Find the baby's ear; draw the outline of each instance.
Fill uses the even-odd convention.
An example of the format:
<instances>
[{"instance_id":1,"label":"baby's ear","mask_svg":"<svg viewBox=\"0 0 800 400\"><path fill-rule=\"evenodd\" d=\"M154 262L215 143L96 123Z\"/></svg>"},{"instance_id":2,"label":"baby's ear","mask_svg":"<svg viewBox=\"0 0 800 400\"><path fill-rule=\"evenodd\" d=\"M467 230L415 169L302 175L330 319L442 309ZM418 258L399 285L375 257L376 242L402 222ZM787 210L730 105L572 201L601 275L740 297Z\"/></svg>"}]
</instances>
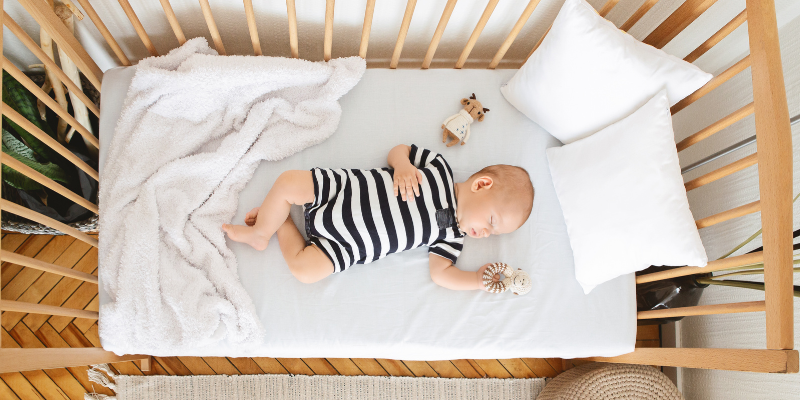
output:
<instances>
[{"instance_id":1,"label":"baby's ear","mask_svg":"<svg viewBox=\"0 0 800 400\"><path fill-rule=\"evenodd\" d=\"M471 187L473 192L484 189L490 189L493 185L493 179L488 176L480 176L482 177L475 178L472 183Z\"/></svg>"}]
</instances>

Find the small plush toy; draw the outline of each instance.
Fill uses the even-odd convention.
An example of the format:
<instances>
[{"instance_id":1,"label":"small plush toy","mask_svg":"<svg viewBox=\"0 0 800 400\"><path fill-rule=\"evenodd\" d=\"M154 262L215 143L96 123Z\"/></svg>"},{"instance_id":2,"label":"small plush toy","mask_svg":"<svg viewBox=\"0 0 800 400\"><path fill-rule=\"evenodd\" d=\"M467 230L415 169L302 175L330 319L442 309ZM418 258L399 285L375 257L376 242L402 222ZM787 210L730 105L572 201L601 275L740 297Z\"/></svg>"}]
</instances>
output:
<instances>
[{"instance_id":1,"label":"small plush toy","mask_svg":"<svg viewBox=\"0 0 800 400\"><path fill-rule=\"evenodd\" d=\"M491 111L483 106L476 98L474 92L469 99L463 98L460 103L465 107L456 114L446 119L442 125L443 133L443 143L447 142L449 136L451 140L446 147L450 147L461 141L461 146L466 143L470 134L470 124L475 120L484 121L485 113Z\"/></svg>"},{"instance_id":2,"label":"small plush toy","mask_svg":"<svg viewBox=\"0 0 800 400\"><path fill-rule=\"evenodd\" d=\"M484 270L483 279L484 286L492 293L502 293L509 289L516 295L523 295L528 293L532 287L532 283L529 275L524 271L520 269L515 271L505 263L493 263ZM496 282L492 281L495 274L503 274L506 278Z\"/></svg>"}]
</instances>

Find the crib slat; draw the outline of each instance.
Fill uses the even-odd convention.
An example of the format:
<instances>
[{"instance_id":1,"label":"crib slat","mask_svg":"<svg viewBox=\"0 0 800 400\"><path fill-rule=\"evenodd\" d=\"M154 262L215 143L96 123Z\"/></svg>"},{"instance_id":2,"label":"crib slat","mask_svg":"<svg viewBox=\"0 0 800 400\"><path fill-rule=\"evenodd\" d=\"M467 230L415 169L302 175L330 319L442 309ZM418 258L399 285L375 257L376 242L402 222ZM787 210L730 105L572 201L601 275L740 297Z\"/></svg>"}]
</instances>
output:
<instances>
[{"instance_id":1,"label":"crib slat","mask_svg":"<svg viewBox=\"0 0 800 400\"><path fill-rule=\"evenodd\" d=\"M698 229L707 227L732 219L742 216L757 212L761 210L760 201L756 201L751 203L722 212L696 221L696 225Z\"/></svg>"},{"instance_id":2,"label":"crib slat","mask_svg":"<svg viewBox=\"0 0 800 400\"><path fill-rule=\"evenodd\" d=\"M12 157L2 157L0 160L3 164L25 175L29 178L49 188L88 210L99 215L98 207L84 198L67 189L56 182L23 163Z\"/></svg>"},{"instance_id":3,"label":"crib slat","mask_svg":"<svg viewBox=\"0 0 800 400\"><path fill-rule=\"evenodd\" d=\"M670 108L673 115L680 111L686 107L710 92L742 71L750 66L750 55L748 55L725 71L711 79L708 83L677 103Z\"/></svg>"},{"instance_id":4,"label":"crib slat","mask_svg":"<svg viewBox=\"0 0 800 400\"><path fill-rule=\"evenodd\" d=\"M2 29L2 23L4 19L5 12L2 14L0 14L0 54L4 54L3 51L4 33L4 29ZM4 108L4 103L0 100L0 116ZM0 8L3 8L3 0L0 0ZM2 98L2 86L0 86L0 98ZM1 282L0 283L0 299L2 295ZM2 169L0 169L0 180L2 180ZM4 360L0 357L0 363ZM0 235L1 237L6 235ZM0 348L2 345L0 342ZM2 314L0 312L0 317ZM0 192L2 191L0 188ZM1 347L0 351L2 351Z\"/></svg>"},{"instance_id":5,"label":"crib slat","mask_svg":"<svg viewBox=\"0 0 800 400\"><path fill-rule=\"evenodd\" d=\"M677 144L677 151L681 151L712 135L752 114L754 111L754 105L752 102L745 106L694 134L684 139Z\"/></svg>"},{"instance_id":6,"label":"crib slat","mask_svg":"<svg viewBox=\"0 0 800 400\"><path fill-rule=\"evenodd\" d=\"M490 0L479 20L459 58L456 63L455 68L457 69L461 69L465 63L468 57L494 10L499 0Z\"/></svg>"},{"instance_id":7,"label":"crib slat","mask_svg":"<svg viewBox=\"0 0 800 400\"><path fill-rule=\"evenodd\" d=\"M334 12L335 0L326 0L326 11L325 15L324 36L324 61L328 61L331 59L332 45L333 26L334 16Z\"/></svg>"},{"instance_id":8,"label":"crib slat","mask_svg":"<svg viewBox=\"0 0 800 400\"><path fill-rule=\"evenodd\" d=\"M390 64L390 68L394 69L397 68L404 43L414 11L416 3L416 0L408 0L403 19L394 50Z\"/></svg>"},{"instance_id":9,"label":"crib slat","mask_svg":"<svg viewBox=\"0 0 800 400\"><path fill-rule=\"evenodd\" d=\"M457 2L457 0L448 0L438 24L430 44L427 51L421 67L423 69L427 69L429 68L436 50L437 50L439 43L450 17Z\"/></svg>"},{"instance_id":10,"label":"crib slat","mask_svg":"<svg viewBox=\"0 0 800 400\"><path fill-rule=\"evenodd\" d=\"M99 181L99 176L97 172L85 162L79 158L57 141L42 131L35 125L10 107L3 107L2 114L24 129L29 133L74 164L94 179Z\"/></svg>"},{"instance_id":11,"label":"crib slat","mask_svg":"<svg viewBox=\"0 0 800 400\"><path fill-rule=\"evenodd\" d=\"M133 9L128 0L118 0L118 1L138 35L147 49L149 53L153 56L157 56L159 55L148 35Z\"/></svg>"},{"instance_id":12,"label":"crib slat","mask_svg":"<svg viewBox=\"0 0 800 400\"><path fill-rule=\"evenodd\" d=\"M762 155L758 173L760 198L762 207L761 217L763 230L765 299L767 306L766 319L767 349L792 349L794 345L794 329L792 209L792 166L793 162L792 137L786 90L782 66L774 0L747 0L749 41L752 58L752 80L755 111L756 135L758 150Z\"/></svg>"},{"instance_id":13,"label":"crib slat","mask_svg":"<svg viewBox=\"0 0 800 400\"><path fill-rule=\"evenodd\" d=\"M627 32L631 28L657 3L660 1L658 0L646 0L637 10L619 29Z\"/></svg>"},{"instance_id":14,"label":"crib slat","mask_svg":"<svg viewBox=\"0 0 800 400\"><path fill-rule=\"evenodd\" d=\"M298 43L297 22L295 4L295 0L286 0L289 29L291 58L299 58Z\"/></svg>"},{"instance_id":15,"label":"crib slat","mask_svg":"<svg viewBox=\"0 0 800 400\"><path fill-rule=\"evenodd\" d=\"M103 75L102 71L96 64L80 44L72 32L70 32L61 20L47 4L40 0L19 0L19 2L40 25L67 54L81 71L98 91L101 90L101 83ZM8 15L4 15L4 19L10 19Z\"/></svg>"},{"instance_id":16,"label":"crib slat","mask_svg":"<svg viewBox=\"0 0 800 400\"><path fill-rule=\"evenodd\" d=\"M98 240L78 230L44 215L4 199L0 199L0 208L3 210L39 223L60 231L95 247L98 247ZM4 109L9 107L3 107Z\"/></svg>"},{"instance_id":17,"label":"crib slat","mask_svg":"<svg viewBox=\"0 0 800 400\"><path fill-rule=\"evenodd\" d=\"M97 284L99 279L94 275L53 264L48 263L13 252L4 250L0 250L0 258L3 261L18 265L43 271L92 283Z\"/></svg>"},{"instance_id":18,"label":"crib slat","mask_svg":"<svg viewBox=\"0 0 800 400\"><path fill-rule=\"evenodd\" d=\"M505 54L519 33L538 5L541 0L530 0L530 1L509 34L506 38L491 62L488 68L491 69L495 69L499 64Z\"/></svg>"},{"instance_id":19,"label":"crib slat","mask_svg":"<svg viewBox=\"0 0 800 400\"><path fill-rule=\"evenodd\" d=\"M252 44L254 52L254 55L258 56L262 55L262 50L260 44L260 40L258 35L255 17L254 13L252 0L244 0L244 5L248 26Z\"/></svg>"},{"instance_id":20,"label":"crib slat","mask_svg":"<svg viewBox=\"0 0 800 400\"><path fill-rule=\"evenodd\" d=\"M364 21L362 29L362 33L359 51L359 56L364 59L366 58L367 51L373 16L375 4L375 0L368 0L366 5L365 12Z\"/></svg>"},{"instance_id":21,"label":"crib slat","mask_svg":"<svg viewBox=\"0 0 800 400\"><path fill-rule=\"evenodd\" d=\"M765 301L754 301L752 302L745 302L724 304L682 307L677 308L642 311L637 312L637 320L650 319L667 318L687 316L710 315L734 313L757 312L762 312L766 310Z\"/></svg>"},{"instance_id":22,"label":"crib slat","mask_svg":"<svg viewBox=\"0 0 800 400\"><path fill-rule=\"evenodd\" d=\"M16 348L12 349L6 348L0 350L0 373L24 371L88 365L92 364L111 363L135 360L142 358L142 355L130 355L118 356L112 352L99 348L87 347L89 348Z\"/></svg>"},{"instance_id":23,"label":"crib slat","mask_svg":"<svg viewBox=\"0 0 800 400\"><path fill-rule=\"evenodd\" d=\"M3 57L2 61L3 68L35 96L62 118L71 126L75 128L78 133L96 147L99 148L99 140L56 102L48 95L26 75L10 62L7 58Z\"/></svg>"},{"instance_id":24,"label":"crib slat","mask_svg":"<svg viewBox=\"0 0 800 400\"><path fill-rule=\"evenodd\" d=\"M98 108L95 105L72 81L60 68L57 64L45 54L42 50L12 18L5 12L3 14L3 23L38 59L44 63L46 67L55 72L59 79L66 85L68 89L80 99L92 113L99 117L100 113Z\"/></svg>"},{"instance_id":25,"label":"crib slat","mask_svg":"<svg viewBox=\"0 0 800 400\"><path fill-rule=\"evenodd\" d=\"M106 42L124 66L130 66L131 63L118 44L106 26L102 21L99 16L91 5L87 0L77 0L95 26L104 38Z\"/></svg>"},{"instance_id":26,"label":"crib slat","mask_svg":"<svg viewBox=\"0 0 800 400\"><path fill-rule=\"evenodd\" d=\"M737 349L707 348L636 348L635 352L613 357L593 357L582 359L589 361L682 367L691 368L715 369L769 373L798 373L798 350Z\"/></svg>"},{"instance_id":27,"label":"crib slat","mask_svg":"<svg viewBox=\"0 0 800 400\"><path fill-rule=\"evenodd\" d=\"M745 9L732 20L697 48L684 58L684 60L691 63L695 61L741 25L747 20L747 10Z\"/></svg>"},{"instance_id":28,"label":"crib slat","mask_svg":"<svg viewBox=\"0 0 800 400\"><path fill-rule=\"evenodd\" d=\"M756 164L758 160L757 152L741 159L695 179L685 183L686 192L692 190L717 180L751 166Z\"/></svg>"},{"instance_id":29,"label":"crib slat","mask_svg":"<svg viewBox=\"0 0 800 400\"><path fill-rule=\"evenodd\" d=\"M601 9L602 10L598 11L599 15L603 17L605 17L617 4L620 0L608 0Z\"/></svg>"},{"instance_id":30,"label":"crib slat","mask_svg":"<svg viewBox=\"0 0 800 400\"><path fill-rule=\"evenodd\" d=\"M67 308L57 306L53 306L9 300L0 300L0 310L4 311L15 312L50 315L91 319L99 319L99 312Z\"/></svg>"},{"instance_id":31,"label":"crib slat","mask_svg":"<svg viewBox=\"0 0 800 400\"><path fill-rule=\"evenodd\" d=\"M756 252L754 253L749 253L738 256L715 260L708 262L705 267L698 267L690 266L661 271L638 276L636 278L636 284L640 284L684 276L708 273L726 269L755 264L763 262L763 252Z\"/></svg>"},{"instance_id":32,"label":"crib slat","mask_svg":"<svg viewBox=\"0 0 800 400\"><path fill-rule=\"evenodd\" d=\"M651 45L657 48L662 48L707 10L711 6L718 0L687 0L652 32L642 42Z\"/></svg>"},{"instance_id":33,"label":"crib slat","mask_svg":"<svg viewBox=\"0 0 800 400\"><path fill-rule=\"evenodd\" d=\"M226 53L216 24L214 20L212 11L209 4L208 0L199 0L204 17L215 45L215 50L221 55L226 55Z\"/></svg>"},{"instance_id":34,"label":"crib slat","mask_svg":"<svg viewBox=\"0 0 800 400\"><path fill-rule=\"evenodd\" d=\"M180 45L182 45L187 41L175 14L170 4L169 0L160 0L163 9L170 25Z\"/></svg>"}]
</instances>

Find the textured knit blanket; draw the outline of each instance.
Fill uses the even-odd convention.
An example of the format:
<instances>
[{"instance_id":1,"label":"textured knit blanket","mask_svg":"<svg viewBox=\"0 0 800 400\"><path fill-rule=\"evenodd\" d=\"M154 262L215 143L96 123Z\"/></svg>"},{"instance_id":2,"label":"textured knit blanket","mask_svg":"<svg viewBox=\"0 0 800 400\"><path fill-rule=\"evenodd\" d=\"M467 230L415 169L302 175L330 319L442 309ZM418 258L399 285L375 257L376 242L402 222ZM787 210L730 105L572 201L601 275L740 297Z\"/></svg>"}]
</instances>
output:
<instances>
[{"instance_id":1,"label":"textured knit blanket","mask_svg":"<svg viewBox=\"0 0 800 400\"><path fill-rule=\"evenodd\" d=\"M236 257L227 246L221 224L230 222L236 212L238 196L261 160L279 160L327 139L337 128L342 111L337 100L357 84L365 69L365 62L357 57L332 60L326 63L271 57L218 56L203 38L193 39L166 55L142 60L138 65L111 143L101 178L99 198L99 270L101 284L112 300L100 308L99 331L103 347L118 354L143 354L168 356L222 341L245 344L261 340L264 330L248 295L238 279Z\"/></svg>"}]
</instances>

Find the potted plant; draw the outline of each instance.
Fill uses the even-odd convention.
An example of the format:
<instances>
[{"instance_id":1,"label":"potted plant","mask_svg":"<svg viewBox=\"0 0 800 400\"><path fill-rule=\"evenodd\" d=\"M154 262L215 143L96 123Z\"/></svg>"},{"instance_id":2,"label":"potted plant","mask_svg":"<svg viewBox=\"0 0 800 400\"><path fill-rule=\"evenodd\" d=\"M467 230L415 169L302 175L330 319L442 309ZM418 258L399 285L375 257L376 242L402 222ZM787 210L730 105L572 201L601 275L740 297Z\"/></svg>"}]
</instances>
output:
<instances>
[{"instance_id":1,"label":"potted plant","mask_svg":"<svg viewBox=\"0 0 800 400\"><path fill-rule=\"evenodd\" d=\"M68 189L92 202L96 202L98 185L96 181L41 141L4 116L2 127L2 150L5 157L11 157L51 179ZM2 165L2 197L6 199L81 230L91 232L96 230L97 216L87 210L12 168ZM37 105L37 98L4 70L2 97L5 106L13 109L47 134L62 143L65 147L91 166L97 169L97 160L92 158L87 146L81 139L58 134L59 118L53 111ZM2 228L6 230L32 234L61 234L61 232L4 211L2 218ZM30 75L31 79L40 86L49 86L44 73ZM95 102L99 97L96 91L85 91ZM67 100L67 110L74 113L72 105ZM96 117L93 122L95 133L97 124ZM85 83L82 87L92 87Z\"/></svg>"}]
</instances>

